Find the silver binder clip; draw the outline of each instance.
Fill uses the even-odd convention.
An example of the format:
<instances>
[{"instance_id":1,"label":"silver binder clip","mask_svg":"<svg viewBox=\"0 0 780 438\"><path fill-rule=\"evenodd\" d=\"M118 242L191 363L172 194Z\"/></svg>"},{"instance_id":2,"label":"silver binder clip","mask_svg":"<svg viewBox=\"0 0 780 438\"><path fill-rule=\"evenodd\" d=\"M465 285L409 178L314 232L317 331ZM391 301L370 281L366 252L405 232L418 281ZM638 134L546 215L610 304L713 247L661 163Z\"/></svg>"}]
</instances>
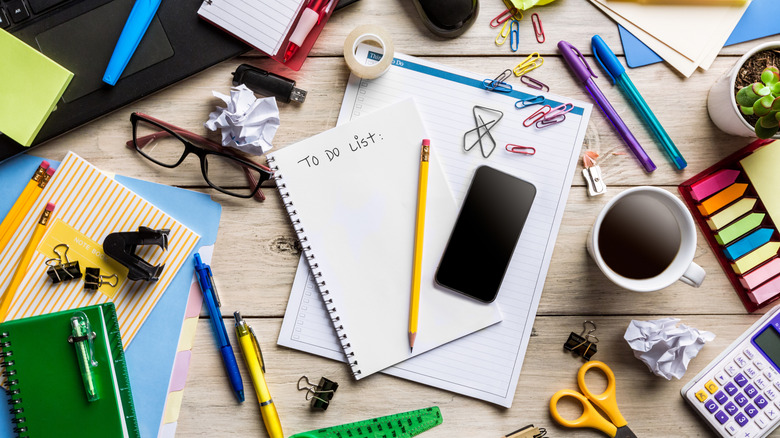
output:
<instances>
[{"instance_id":1,"label":"silver binder clip","mask_svg":"<svg viewBox=\"0 0 780 438\"><path fill-rule=\"evenodd\" d=\"M607 190L606 185L603 180L600 167L597 165L595 160L599 155L593 151L586 151L583 157L583 164L584 168L582 174L587 184L589 196L595 196L605 194Z\"/></svg>"}]
</instances>

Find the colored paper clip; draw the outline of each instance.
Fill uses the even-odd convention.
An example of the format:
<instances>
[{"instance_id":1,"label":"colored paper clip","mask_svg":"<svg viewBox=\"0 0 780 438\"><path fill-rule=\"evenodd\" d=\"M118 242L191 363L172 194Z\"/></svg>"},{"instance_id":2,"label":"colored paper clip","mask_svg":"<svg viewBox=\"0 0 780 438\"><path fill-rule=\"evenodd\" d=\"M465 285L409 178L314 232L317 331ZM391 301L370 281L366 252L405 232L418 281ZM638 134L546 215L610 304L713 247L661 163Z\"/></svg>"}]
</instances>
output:
<instances>
[{"instance_id":1,"label":"colored paper clip","mask_svg":"<svg viewBox=\"0 0 780 438\"><path fill-rule=\"evenodd\" d=\"M508 152L527 155L534 155L536 152L535 148L529 146L525 146L513 144L507 144L505 147Z\"/></svg>"},{"instance_id":2,"label":"colored paper clip","mask_svg":"<svg viewBox=\"0 0 780 438\"><path fill-rule=\"evenodd\" d=\"M512 73L510 69L506 69L506 70L493 79L492 80L488 79L483 80L483 87L489 91L504 92L508 93L512 91L512 85L503 81L508 78Z\"/></svg>"},{"instance_id":3,"label":"colored paper clip","mask_svg":"<svg viewBox=\"0 0 780 438\"><path fill-rule=\"evenodd\" d=\"M510 47L511 51L516 52L519 46L519 20L511 20L510 25Z\"/></svg>"},{"instance_id":4,"label":"colored paper clip","mask_svg":"<svg viewBox=\"0 0 780 438\"><path fill-rule=\"evenodd\" d=\"M545 96L539 95L532 98L519 100L515 104L516 109L522 109L529 106L536 105L542 105L545 101Z\"/></svg>"},{"instance_id":5,"label":"colored paper clip","mask_svg":"<svg viewBox=\"0 0 780 438\"><path fill-rule=\"evenodd\" d=\"M514 74L519 77L539 67L543 64L544 60L538 52L534 52L526 58L513 69Z\"/></svg>"},{"instance_id":6,"label":"colored paper clip","mask_svg":"<svg viewBox=\"0 0 780 438\"><path fill-rule=\"evenodd\" d=\"M519 77L521 82L522 83L531 88L546 92L549 92L550 90L549 86L527 75L523 75Z\"/></svg>"},{"instance_id":7,"label":"colored paper clip","mask_svg":"<svg viewBox=\"0 0 780 438\"><path fill-rule=\"evenodd\" d=\"M547 114L553 109L550 105L545 105L530 116L524 120L523 125L525 127L529 127L538 121L539 121Z\"/></svg>"},{"instance_id":8,"label":"colored paper clip","mask_svg":"<svg viewBox=\"0 0 780 438\"><path fill-rule=\"evenodd\" d=\"M55 246L52 251L57 257L46 260L45 263L49 267L46 272L51 279L53 284L57 284L61 282L81 278L82 275L78 261L70 262L67 255L69 248L67 244L62 243ZM61 255L58 251L59 247L64 247L64 251Z\"/></svg>"},{"instance_id":9,"label":"colored paper clip","mask_svg":"<svg viewBox=\"0 0 780 438\"><path fill-rule=\"evenodd\" d=\"M545 40L545 35L543 29L541 20L537 13L533 13L531 19L537 42L542 44Z\"/></svg>"},{"instance_id":10,"label":"colored paper clip","mask_svg":"<svg viewBox=\"0 0 780 438\"><path fill-rule=\"evenodd\" d=\"M549 120L565 114L573 110L574 106L570 103L565 103L551 109L551 111L544 115L543 119Z\"/></svg>"},{"instance_id":11,"label":"colored paper clip","mask_svg":"<svg viewBox=\"0 0 780 438\"><path fill-rule=\"evenodd\" d=\"M542 119L537 121L535 125L538 129L544 128L563 122L566 118L565 114L559 114L555 116L547 119L547 115L543 116Z\"/></svg>"},{"instance_id":12,"label":"colored paper clip","mask_svg":"<svg viewBox=\"0 0 780 438\"><path fill-rule=\"evenodd\" d=\"M490 23L491 27L495 28L504 23L511 18L520 21L523 17L522 11L519 11L517 8L513 7L505 10L495 17Z\"/></svg>"},{"instance_id":13,"label":"colored paper clip","mask_svg":"<svg viewBox=\"0 0 780 438\"><path fill-rule=\"evenodd\" d=\"M504 23L504 24L500 31L495 40L496 45L503 45L506 41L510 33L510 25L509 27L510 22L508 21Z\"/></svg>"}]
</instances>

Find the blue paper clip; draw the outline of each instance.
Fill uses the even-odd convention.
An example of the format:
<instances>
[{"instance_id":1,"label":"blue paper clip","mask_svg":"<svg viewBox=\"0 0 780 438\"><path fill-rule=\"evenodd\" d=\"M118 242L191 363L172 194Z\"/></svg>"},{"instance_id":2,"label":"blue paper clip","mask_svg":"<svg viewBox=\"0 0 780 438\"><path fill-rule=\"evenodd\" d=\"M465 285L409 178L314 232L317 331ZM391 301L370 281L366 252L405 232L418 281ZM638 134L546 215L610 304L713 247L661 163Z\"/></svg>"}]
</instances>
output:
<instances>
[{"instance_id":1,"label":"blue paper clip","mask_svg":"<svg viewBox=\"0 0 780 438\"><path fill-rule=\"evenodd\" d=\"M530 99L526 99L518 100L515 104L516 109L522 109L529 106L536 105L540 105L544 103L545 99L541 94Z\"/></svg>"},{"instance_id":2,"label":"blue paper clip","mask_svg":"<svg viewBox=\"0 0 780 438\"><path fill-rule=\"evenodd\" d=\"M507 93L512 91L512 85L503 81L512 75L511 69L506 69L506 70L493 79L492 80L488 79L483 80L483 84L484 88L490 91L502 92Z\"/></svg>"},{"instance_id":3,"label":"blue paper clip","mask_svg":"<svg viewBox=\"0 0 780 438\"><path fill-rule=\"evenodd\" d=\"M510 47L511 51L516 52L519 46L519 20L512 20L510 23Z\"/></svg>"}]
</instances>

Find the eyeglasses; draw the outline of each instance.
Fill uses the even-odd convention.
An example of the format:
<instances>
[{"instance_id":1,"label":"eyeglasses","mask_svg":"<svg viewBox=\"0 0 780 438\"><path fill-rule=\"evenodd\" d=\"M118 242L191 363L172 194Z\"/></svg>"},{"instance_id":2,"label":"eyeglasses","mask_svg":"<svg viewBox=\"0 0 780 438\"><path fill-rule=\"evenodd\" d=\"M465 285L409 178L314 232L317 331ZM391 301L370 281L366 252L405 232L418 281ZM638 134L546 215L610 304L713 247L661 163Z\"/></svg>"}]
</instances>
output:
<instances>
[{"instance_id":1,"label":"eyeglasses","mask_svg":"<svg viewBox=\"0 0 780 438\"><path fill-rule=\"evenodd\" d=\"M212 188L229 195L244 198L254 197L261 202L266 199L260 188L262 183L272 178L273 172L267 167L246 158L234 151L196 134L141 113L132 113L130 118L133 129L133 139L127 142L127 146L133 148L147 159L163 167L172 168L179 166L190 153L198 156L202 173L205 180Z\"/></svg>"}]
</instances>

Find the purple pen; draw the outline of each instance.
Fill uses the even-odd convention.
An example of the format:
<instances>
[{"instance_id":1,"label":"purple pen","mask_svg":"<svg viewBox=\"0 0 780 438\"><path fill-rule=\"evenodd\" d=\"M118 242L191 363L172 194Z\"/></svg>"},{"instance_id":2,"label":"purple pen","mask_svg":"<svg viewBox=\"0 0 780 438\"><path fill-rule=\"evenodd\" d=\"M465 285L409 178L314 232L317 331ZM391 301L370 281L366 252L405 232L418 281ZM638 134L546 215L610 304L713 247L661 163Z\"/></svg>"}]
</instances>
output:
<instances>
[{"instance_id":1,"label":"purple pen","mask_svg":"<svg viewBox=\"0 0 780 438\"><path fill-rule=\"evenodd\" d=\"M651 172L657 169L655 165L642 147L604 95L592 79L592 77L598 77L591 69L587 62L579 50L566 41L559 41L558 48L567 64L575 74L580 81L584 84L586 89L632 152L640 162L647 172Z\"/></svg>"}]
</instances>

